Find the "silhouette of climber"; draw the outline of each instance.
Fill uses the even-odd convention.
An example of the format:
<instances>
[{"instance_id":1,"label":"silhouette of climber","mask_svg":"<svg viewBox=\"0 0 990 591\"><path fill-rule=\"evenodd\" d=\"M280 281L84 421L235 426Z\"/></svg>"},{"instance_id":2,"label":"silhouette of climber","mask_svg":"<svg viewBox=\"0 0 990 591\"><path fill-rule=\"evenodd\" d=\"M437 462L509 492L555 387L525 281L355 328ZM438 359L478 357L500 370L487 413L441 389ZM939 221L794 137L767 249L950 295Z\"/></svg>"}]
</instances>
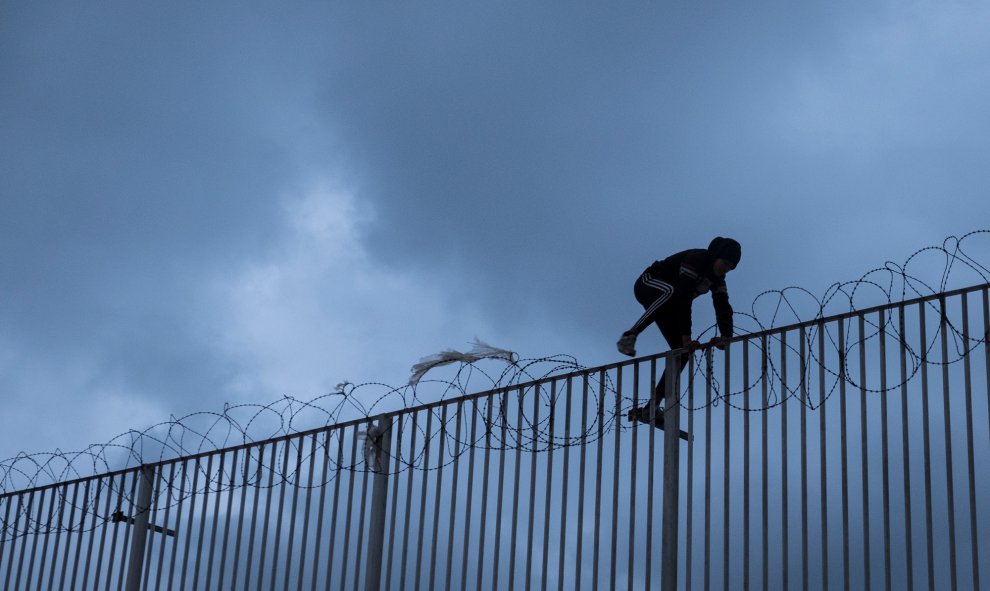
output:
<instances>
[{"instance_id":1,"label":"silhouette of climber","mask_svg":"<svg viewBox=\"0 0 990 591\"><path fill-rule=\"evenodd\" d=\"M709 342L722 350L724 342L733 336L733 312L729 302L725 275L736 267L741 257L741 245L731 238L715 237L706 249L691 249L674 254L649 266L634 283L634 295L645 311L629 330L625 331L617 343L618 351L627 356L635 356L635 343L638 335L652 323L656 324L672 350L682 348L688 350L680 356L679 362L682 372L687 362L689 353L701 345L691 337L693 299L702 294L711 292L720 336ZM656 410L656 416L662 418L659 406L664 399L665 371L656 387L651 401L631 413L632 418L645 419L651 416L651 404Z\"/></svg>"}]
</instances>

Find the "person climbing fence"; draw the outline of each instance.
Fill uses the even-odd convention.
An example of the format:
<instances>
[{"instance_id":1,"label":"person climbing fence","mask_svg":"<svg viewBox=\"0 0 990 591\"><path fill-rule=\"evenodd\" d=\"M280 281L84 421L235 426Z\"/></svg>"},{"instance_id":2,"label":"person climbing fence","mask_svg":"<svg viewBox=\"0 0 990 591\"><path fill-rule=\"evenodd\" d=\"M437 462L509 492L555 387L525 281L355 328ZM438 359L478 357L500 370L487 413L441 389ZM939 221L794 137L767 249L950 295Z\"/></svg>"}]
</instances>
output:
<instances>
[{"instance_id":1,"label":"person climbing fence","mask_svg":"<svg viewBox=\"0 0 990 591\"><path fill-rule=\"evenodd\" d=\"M689 249L654 262L638 277L634 285L634 296L646 310L627 331L623 332L617 343L618 352L631 357L636 355L635 344L638 336L651 324L656 324L671 350L686 349L679 357L679 368L683 370L689 354L701 345L692 338L692 300L705 293L711 292L719 333L710 343L719 348L724 348L726 340L733 336L733 312L729 299L725 276L737 266L741 258L741 244L732 238L715 237L706 249ZM664 388L666 373L665 371L646 405L630 411L630 419L643 421L662 420L661 404L665 395Z\"/></svg>"}]
</instances>

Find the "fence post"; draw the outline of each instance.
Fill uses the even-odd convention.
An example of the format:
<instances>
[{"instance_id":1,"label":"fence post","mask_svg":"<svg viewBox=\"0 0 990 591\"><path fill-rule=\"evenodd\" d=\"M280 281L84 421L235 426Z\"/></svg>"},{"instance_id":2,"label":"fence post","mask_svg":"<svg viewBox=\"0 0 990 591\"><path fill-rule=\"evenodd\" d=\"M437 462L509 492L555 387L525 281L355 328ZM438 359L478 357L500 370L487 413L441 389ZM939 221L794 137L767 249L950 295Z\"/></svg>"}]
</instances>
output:
<instances>
[{"instance_id":1,"label":"fence post","mask_svg":"<svg viewBox=\"0 0 990 591\"><path fill-rule=\"evenodd\" d=\"M679 385L680 363L678 354L669 354L666 359L664 422L663 506L662 510L661 585L662 591L672 591L677 589L678 561L679 493L679 463L680 453L679 400L680 394Z\"/></svg>"},{"instance_id":2,"label":"fence post","mask_svg":"<svg viewBox=\"0 0 990 591\"><path fill-rule=\"evenodd\" d=\"M366 591L378 591L380 587L386 518L388 475L391 444L392 418L388 417L379 420L377 426L369 426L367 435L374 450L373 460L371 468L374 473L369 534L366 569Z\"/></svg>"},{"instance_id":3,"label":"fence post","mask_svg":"<svg viewBox=\"0 0 990 591\"><path fill-rule=\"evenodd\" d=\"M125 587L126 591L138 591L141 586L149 521L151 501L153 490L155 468L153 466L143 465L138 476L141 480L138 495L138 501L135 508L136 512L133 518L133 526L130 550L128 554L129 560L127 577Z\"/></svg>"}]
</instances>

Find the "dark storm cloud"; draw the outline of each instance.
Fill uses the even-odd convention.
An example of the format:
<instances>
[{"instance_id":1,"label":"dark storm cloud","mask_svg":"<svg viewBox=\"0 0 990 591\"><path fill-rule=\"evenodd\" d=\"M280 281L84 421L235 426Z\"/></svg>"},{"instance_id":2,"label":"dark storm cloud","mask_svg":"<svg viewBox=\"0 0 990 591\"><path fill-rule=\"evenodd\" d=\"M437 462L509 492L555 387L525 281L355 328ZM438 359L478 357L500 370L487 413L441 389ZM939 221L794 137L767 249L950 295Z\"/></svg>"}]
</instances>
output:
<instances>
[{"instance_id":1,"label":"dark storm cloud","mask_svg":"<svg viewBox=\"0 0 990 591\"><path fill-rule=\"evenodd\" d=\"M525 7L486 4L424 11L421 7L352 15L335 23L341 54L324 95L326 116L368 175L366 193L379 208L382 221L368 246L383 259L413 265L436 259L455 261L463 271L468 294L499 310L503 319L561 308L561 322L575 313L589 318L602 303L599 284L628 286L630 274L666 251L704 245L716 233L744 233L760 225L770 203L781 197L768 191L781 184L774 159L786 148L772 144L781 72L789 71L800 56L816 55L834 38L837 14L807 6L799 13L769 5L762 9L681 10L645 5L621 11L583 7Z\"/></svg>"},{"instance_id":2,"label":"dark storm cloud","mask_svg":"<svg viewBox=\"0 0 990 591\"><path fill-rule=\"evenodd\" d=\"M253 33L250 22L229 24L221 12L191 18L184 9L120 4L113 10L66 4L57 8L23 5L7 6L0 28L1 125L5 138L0 148L2 215L0 219L0 272L4 283L1 313L5 333L21 347L62 360L83 348L102 349L102 363L163 396L170 390L207 389L217 381L203 330L201 281L211 273L265 250L271 243L278 202L274 198L293 170L286 151L255 116L276 93L264 87L283 76L265 56L271 40ZM164 385L177 376L186 376L189 383Z\"/></svg>"},{"instance_id":3,"label":"dark storm cloud","mask_svg":"<svg viewBox=\"0 0 990 591\"><path fill-rule=\"evenodd\" d=\"M263 9L197 3L77 5L4 2L0 9L0 346L53 371L82 358L133 394L210 406L225 388L272 351L262 344L276 331L283 353L299 335L273 327L338 327L336 313L364 327L330 343L349 350L409 349L416 319L431 318L438 340L457 323L442 296L471 308L468 335L484 323L521 340L510 347L546 354L548 332L578 351L598 350L611 360L614 337L639 311L630 294L631 280L652 260L728 233L744 243L744 262L730 280L739 310L762 290L798 283L815 291L974 226L985 206L987 137L984 10L920 5L915 11L836 4L717 6L643 4L616 8L495 3L292 5ZM324 252L285 254L305 241L285 227L286 195L317 178L341 188L372 220L343 245L363 255L320 267ZM223 289L246 277L278 282L271 298L242 292L233 316ZM394 307L395 284L441 311ZM231 333L250 335L253 351L226 351ZM322 380L342 369L316 367ZM23 387L10 387L11 396L28 397ZM409 351L402 364L429 352ZM284 300L307 302L293 310Z\"/></svg>"}]
</instances>

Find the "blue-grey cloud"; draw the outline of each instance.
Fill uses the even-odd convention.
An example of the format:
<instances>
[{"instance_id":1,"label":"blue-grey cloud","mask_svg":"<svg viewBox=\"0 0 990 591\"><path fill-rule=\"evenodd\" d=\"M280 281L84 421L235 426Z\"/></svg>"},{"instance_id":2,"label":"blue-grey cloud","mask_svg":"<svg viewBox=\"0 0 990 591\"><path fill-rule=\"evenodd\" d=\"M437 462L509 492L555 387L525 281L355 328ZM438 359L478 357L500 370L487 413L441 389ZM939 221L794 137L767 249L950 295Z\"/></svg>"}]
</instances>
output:
<instances>
[{"instance_id":1,"label":"blue-grey cloud","mask_svg":"<svg viewBox=\"0 0 990 591\"><path fill-rule=\"evenodd\" d=\"M110 388L158 404L213 404L234 393L260 395L279 379L306 374L291 386L354 378L303 353L302 347L383 352L386 367L406 366L428 352L411 348L453 346L484 330L513 337L509 347L542 354L564 344L573 351L610 359L615 334L639 312L630 292L632 279L652 260L728 233L744 243L744 262L731 278L734 302L743 309L762 290L797 283L816 291L972 227L985 212L986 100L987 10L969 5L867 8L831 3L734 7L437 5L412 7L383 5L256 7L172 3L165 5L6 4L0 10L0 343L9 354L3 396L30 400L29 374L86 366L65 383L78 397ZM374 215L347 239L358 257L341 260L291 224L286 212L322 178ZM280 279L264 298L246 282L267 272ZM305 327L306 338L292 339L288 327ZM397 303L388 289L415 295Z\"/></svg>"}]
</instances>

